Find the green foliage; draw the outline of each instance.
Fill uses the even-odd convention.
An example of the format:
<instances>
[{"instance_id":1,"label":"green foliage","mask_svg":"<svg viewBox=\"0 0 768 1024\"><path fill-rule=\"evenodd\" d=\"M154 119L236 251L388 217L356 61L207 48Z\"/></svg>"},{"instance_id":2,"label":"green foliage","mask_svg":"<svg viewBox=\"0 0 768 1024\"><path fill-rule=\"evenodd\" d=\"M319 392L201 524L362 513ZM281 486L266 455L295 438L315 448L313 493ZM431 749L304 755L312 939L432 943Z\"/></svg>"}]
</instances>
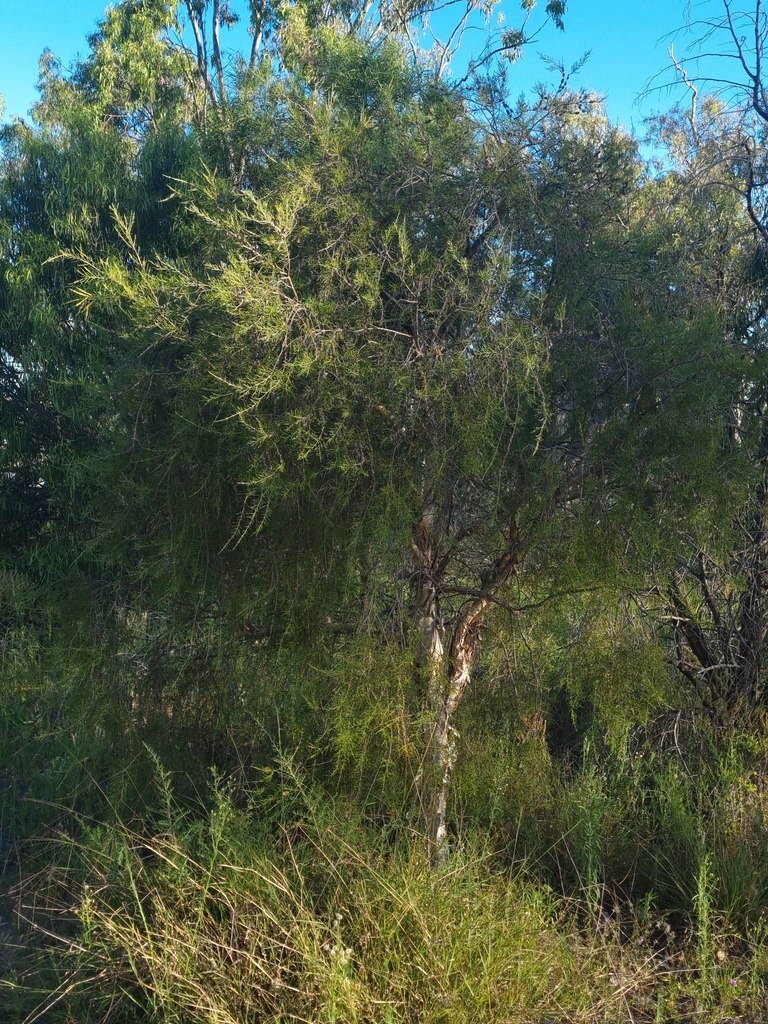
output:
<instances>
[{"instance_id":1,"label":"green foliage","mask_svg":"<svg viewBox=\"0 0 768 1024\"><path fill-rule=\"evenodd\" d=\"M391 816L395 820L403 820L408 810L413 782L418 770L419 747L415 742L414 726L418 717L418 696L415 691L411 652L407 650L381 651L373 643L362 641L347 649L337 649L333 661L334 668L333 705L330 716L334 762L344 791L351 793L359 806Z\"/></svg>"},{"instance_id":2,"label":"green foliage","mask_svg":"<svg viewBox=\"0 0 768 1024\"><path fill-rule=\"evenodd\" d=\"M78 912L61 926L67 957L44 961L41 988L63 968L61 1020L122 1015L124 1020L525 1021L556 1013L575 1021L648 1014L651 977L657 1019L744 998L726 988L737 932L755 947L741 962L752 1001L762 998L766 845L760 615L753 615L756 682L740 688L746 616L761 596L765 492L764 269L738 205L739 167L712 163L727 118L708 102L698 128L674 113L656 126L677 164L653 179L630 136L609 124L593 96L561 90L510 106L502 76L450 81L444 52L413 54L400 21L427 16L424 4L393 10L345 4L250 5L256 49L226 68L210 36L197 48L188 32L216 10L223 29L237 14L226 5L189 4L185 30L172 3L126 1L107 11L86 59L68 74L46 55L34 122L3 127L0 181L0 662L6 691L0 749L14 786L0 788L2 858L54 918L63 905ZM441 722L457 743L446 764L452 861L430 874L412 834L431 743ZM454 707L436 707L463 656L468 673ZM423 663L426 632L442 644L442 661ZM545 13L561 28L565 4L548 3ZM36 874L46 857L53 863L49 885ZM525 30L501 39L517 51Z\"/></svg>"}]
</instances>

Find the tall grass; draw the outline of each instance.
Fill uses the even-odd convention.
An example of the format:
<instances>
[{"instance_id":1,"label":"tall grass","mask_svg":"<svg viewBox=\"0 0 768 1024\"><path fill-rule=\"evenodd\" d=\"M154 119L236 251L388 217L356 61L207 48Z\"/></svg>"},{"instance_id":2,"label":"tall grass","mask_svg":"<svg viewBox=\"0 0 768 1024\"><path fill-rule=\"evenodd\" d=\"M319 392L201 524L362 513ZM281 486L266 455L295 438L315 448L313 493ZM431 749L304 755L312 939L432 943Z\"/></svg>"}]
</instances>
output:
<instances>
[{"instance_id":1,"label":"tall grass","mask_svg":"<svg viewBox=\"0 0 768 1024\"><path fill-rule=\"evenodd\" d=\"M0 741L12 785L0 791L2 827L13 839L5 858L4 903L0 903L0 1021L103 1024L273 1024L535 1024L763 1020L768 969L768 871L764 749L758 742L734 744L723 754L682 761L650 747L620 756L587 747L580 767L564 767L549 757L544 731L520 740L512 733L483 760L473 787L465 776L452 825L455 854L441 871L428 871L417 836L382 803L368 802L359 780L306 763L301 769L272 749L245 771L209 773L207 784L176 771L172 739L158 755L127 730L108 732L87 717L39 701L34 708L19 702L4 711ZM472 749L462 770L469 773L478 756ZM374 764L379 747L364 754ZM485 786L484 803L472 795Z\"/></svg>"},{"instance_id":2,"label":"tall grass","mask_svg":"<svg viewBox=\"0 0 768 1024\"><path fill-rule=\"evenodd\" d=\"M301 1024L513 1024L684 1019L687 1013L721 1012L700 998L705 963L709 995L720 984L721 1008L759 1004L763 994L756 951L752 978L736 992L722 985L716 915L700 901L694 956L689 958L670 942L655 946L651 920L601 927L583 903L559 896L522 865L506 869L478 838L464 842L446 867L431 872L409 837L395 839L363 820L350 804L306 783L289 762L282 762L278 790L254 790L248 800L236 800L226 782L213 777L206 815L192 815L176 804L169 776L157 765L157 803L165 809L152 827L116 820L109 826L83 822L78 837L52 839L50 871L17 892L22 906L33 901L50 934L58 934L58 980L43 1002L48 1021L178 1024ZM712 892L708 866L699 889L708 900ZM765 958L764 939L755 934L756 948Z\"/></svg>"}]
</instances>

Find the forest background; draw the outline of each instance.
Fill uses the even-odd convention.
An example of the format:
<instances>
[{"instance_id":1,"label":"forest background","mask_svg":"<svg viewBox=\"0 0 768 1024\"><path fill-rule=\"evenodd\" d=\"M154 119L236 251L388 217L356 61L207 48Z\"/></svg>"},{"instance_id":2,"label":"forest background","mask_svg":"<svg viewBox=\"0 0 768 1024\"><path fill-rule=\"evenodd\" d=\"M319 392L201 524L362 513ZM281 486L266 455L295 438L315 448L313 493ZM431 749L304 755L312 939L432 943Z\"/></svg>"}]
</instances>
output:
<instances>
[{"instance_id":1,"label":"forest background","mask_svg":"<svg viewBox=\"0 0 768 1024\"><path fill-rule=\"evenodd\" d=\"M761 3L712 5L674 64L686 101L648 124L653 164L566 65L526 99L510 88L515 67L546 21L564 30L565 3L526 1L501 24L495 4L440 7L454 21L445 43L426 42L427 4L123 1L107 11L84 58L67 70L46 55L32 118L3 125L0 176L0 654L2 658L0 991L10 1020L430 1022L763 1020L768 972L766 633L768 626L768 371L765 348L767 99L762 64L768 25ZM487 25L486 46L459 62L463 32L476 19ZM222 40L239 19L248 46L231 62Z\"/></svg>"}]
</instances>

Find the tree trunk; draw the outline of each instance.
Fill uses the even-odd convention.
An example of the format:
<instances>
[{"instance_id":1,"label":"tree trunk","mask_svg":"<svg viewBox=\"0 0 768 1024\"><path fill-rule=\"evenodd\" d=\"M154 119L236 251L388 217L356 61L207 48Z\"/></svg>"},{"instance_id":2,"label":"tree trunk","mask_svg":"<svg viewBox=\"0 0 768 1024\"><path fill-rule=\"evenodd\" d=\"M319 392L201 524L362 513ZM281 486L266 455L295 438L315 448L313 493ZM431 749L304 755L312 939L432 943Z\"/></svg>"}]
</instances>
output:
<instances>
[{"instance_id":1,"label":"tree trunk","mask_svg":"<svg viewBox=\"0 0 768 1024\"><path fill-rule=\"evenodd\" d=\"M519 567L521 556L517 523L513 520L503 553L483 575L479 589L472 591L472 599L457 612L451 631L447 659L444 646L444 627L440 605L441 580L449 560L438 556L439 545L435 529L435 510L431 508L425 512L417 528L413 546L414 562L414 597L418 642L416 665L424 693L424 754L415 782L414 808L426 836L429 862L433 867L443 863L448 855L447 812L459 736L453 725L453 718L470 682L486 614L497 592Z\"/></svg>"}]
</instances>

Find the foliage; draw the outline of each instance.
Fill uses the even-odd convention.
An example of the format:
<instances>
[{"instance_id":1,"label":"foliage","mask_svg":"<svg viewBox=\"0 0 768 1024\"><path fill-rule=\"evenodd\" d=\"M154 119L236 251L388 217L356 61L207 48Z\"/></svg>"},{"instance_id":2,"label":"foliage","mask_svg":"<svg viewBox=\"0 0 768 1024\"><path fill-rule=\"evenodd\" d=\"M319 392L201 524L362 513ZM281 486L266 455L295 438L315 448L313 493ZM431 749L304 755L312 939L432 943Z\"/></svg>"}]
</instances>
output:
<instances>
[{"instance_id":1,"label":"foliage","mask_svg":"<svg viewBox=\"0 0 768 1024\"><path fill-rule=\"evenodd\" d=\"M745 164L727 157L743 125L715 99L659 118L654 129L670 163L653 174L630 136L606 120L597 97L562 85L511 104L500 58L515 57L534 29L505 29L459 81L449 73L454 41L425 53L413 42L432 5L247 5L252 49L228 62L222 40L239 13L227 3L124 2L106 12L86 59L66 73L46 54L33 122L3 126L0 174L0 658L7 695L2 726L0 853L22 917L32 904L51 939L7 980L22 1017L37 984L61 1019L378 1020L682 1019L689 1013L748 1015L762 996L765 949L765 758L766 516L765 261ZM549 3L544 13L561 28L565 4ZM470 4L451 38L458 40L477 12Z\"/></svg>"}]
</instances>

